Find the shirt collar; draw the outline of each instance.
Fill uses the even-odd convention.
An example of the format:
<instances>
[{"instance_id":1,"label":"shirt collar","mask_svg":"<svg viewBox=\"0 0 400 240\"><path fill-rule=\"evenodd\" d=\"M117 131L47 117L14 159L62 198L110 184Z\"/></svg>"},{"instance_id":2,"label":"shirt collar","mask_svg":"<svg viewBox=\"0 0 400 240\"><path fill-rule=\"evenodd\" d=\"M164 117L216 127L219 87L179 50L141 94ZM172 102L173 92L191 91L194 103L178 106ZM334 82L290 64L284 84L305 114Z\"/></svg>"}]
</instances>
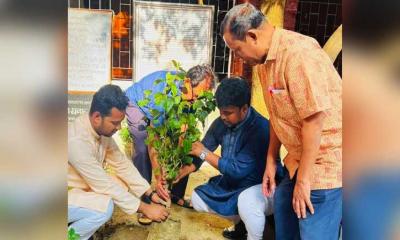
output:
<instances>
[{"instance_id":1,"label":"shirt collar","mask_svg":"<svg viewBox=\"0 0 400 240\"><path fill-rule=\"evenodd\" d=\"M233 126L232 131L236 131L235 132L239 130L245 123L246 122L247 122L250 116L251 108L252 107L249 107L245 118L243 121L234 127Z\"/></svg>"},{"instance_id":2,"label":"shirt collar","mask_svg":"<svg viewBox=\"0 0 400 240\"><path fill-rule=\"evenodd\" d=\"M267 53L267 55L266 59L264 63L265 63L269 60L273 60L276 59L277 51L279 46L280 38L282 30L283 29L277 28L276 27L273 33L270 47Z\"/></svg>"}]
</instances>

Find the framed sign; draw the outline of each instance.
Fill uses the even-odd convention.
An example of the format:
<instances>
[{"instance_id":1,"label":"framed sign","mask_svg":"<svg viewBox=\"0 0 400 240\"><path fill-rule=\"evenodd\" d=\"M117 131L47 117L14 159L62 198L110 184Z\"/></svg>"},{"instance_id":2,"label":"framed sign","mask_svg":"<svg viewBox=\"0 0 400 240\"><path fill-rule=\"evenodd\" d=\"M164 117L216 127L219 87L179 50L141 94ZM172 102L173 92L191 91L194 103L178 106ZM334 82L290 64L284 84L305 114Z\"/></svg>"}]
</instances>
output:
<instances>
[{"instance_id":1,"label":"framed sign","mask_svg":"<svg viewBox=\"0 0 400 240\"><path fill-rule=\"evenodd\" d=\"M134 64L133 77L134 82L152 72L164 69L169 69L172 67L171 60L176 60L181 63L183 68L187 70L194 65L206 63L211 64L212 54L212 41L214 6L197 5L189 4L181 4L154 2L144 2L136 1L134 4L134 16L133 21L135 39L134 40L134 49L133 62Z\"/></svg>"},{"instance_id":2,"label":"framed sign","mask_svg":"<svg viewBox=\"0 0 400 240\"><path fill-rule=\"evenodd\" d=\"M111 33L113 12L110 10L97 10L75 9L68 9L68 92L71 93L77 92L94 93L102 86L111 82L111 41L112 37Z\"/></svg>"}]
</instances>

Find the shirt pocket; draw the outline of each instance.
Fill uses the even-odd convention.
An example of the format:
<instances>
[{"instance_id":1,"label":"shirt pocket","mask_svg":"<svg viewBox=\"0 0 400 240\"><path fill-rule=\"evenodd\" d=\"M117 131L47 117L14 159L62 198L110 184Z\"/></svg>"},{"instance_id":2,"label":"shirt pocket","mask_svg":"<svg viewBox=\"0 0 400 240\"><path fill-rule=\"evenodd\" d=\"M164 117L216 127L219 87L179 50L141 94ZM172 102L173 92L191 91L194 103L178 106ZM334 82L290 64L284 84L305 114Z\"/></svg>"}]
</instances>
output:
<instances>
[{"instance_id":1,"label":"shirt pocket","mask_svg":"<svg viewBox=\"0 0 400 240\"><path fill-rule=\"evenodd\" d=\"M288 120L295 117L296 112L293 106L292 102L288 93L286 90L275 93L273 93L271 97L273 102L275 111L274 111L278 117L283 118L286 120Z\"/></svg>"}]
</instances>

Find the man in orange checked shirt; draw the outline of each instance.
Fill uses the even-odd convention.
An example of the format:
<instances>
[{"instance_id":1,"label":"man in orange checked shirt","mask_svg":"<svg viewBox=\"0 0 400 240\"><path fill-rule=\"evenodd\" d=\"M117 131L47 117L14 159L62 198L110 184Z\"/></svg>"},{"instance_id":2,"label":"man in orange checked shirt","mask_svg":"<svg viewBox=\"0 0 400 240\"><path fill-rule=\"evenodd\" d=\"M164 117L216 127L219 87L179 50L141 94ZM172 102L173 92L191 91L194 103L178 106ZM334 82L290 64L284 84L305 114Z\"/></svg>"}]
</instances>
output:
<instances>
[{"instance_id":1,"label":"man in orange checked shirt","mask_svg":"<svg viewBox=\"0 0 400 240\"><path fill-rule=\"evenodd\" d=\"M342 212L342 126L341 79L329 58L321 48L315 39L291 31L275 28L267 21L264 15L251 4L245 3L234 7L227 14L221 24L221 34L231 50L248 64L256 66L262 85L264 97L270 117L270 143L267 155L267 166L265 170L262 189L263 193L268 196L274 195L274 212L276 228L276 239L338 239ZM274 161L282 143L289 152L284 160L286 175L275 191L275 183L276 165Z\"/></svg>"}]
</instances>

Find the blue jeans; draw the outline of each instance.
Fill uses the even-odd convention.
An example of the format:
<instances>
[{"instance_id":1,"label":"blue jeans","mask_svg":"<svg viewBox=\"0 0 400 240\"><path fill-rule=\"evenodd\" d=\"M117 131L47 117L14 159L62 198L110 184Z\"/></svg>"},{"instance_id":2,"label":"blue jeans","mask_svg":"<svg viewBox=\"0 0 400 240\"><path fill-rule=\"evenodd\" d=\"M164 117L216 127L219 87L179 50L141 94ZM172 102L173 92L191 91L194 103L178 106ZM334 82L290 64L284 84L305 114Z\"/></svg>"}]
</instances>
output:
<instances>
[{"instance_id":1,"label":"blue jeans","mask_svg":"<svg viewBox=\"0 0 400 240\"><path fill-rule=\"evenodd\" d=\"M307 208L307 217L304 219L298 219L293 209L292 204L293 192L295 184L296 174L291 181L287 172L286 175L275 191L274 200L274 214L277 240L293 240L297 239L314 240L318 240L322 239L327 240L337 240L339 237L339 231L342 218L342 188L338 188L325 190L311 190L311 201L315 211L312 216Z\"/></svg>"}]
</instances>

